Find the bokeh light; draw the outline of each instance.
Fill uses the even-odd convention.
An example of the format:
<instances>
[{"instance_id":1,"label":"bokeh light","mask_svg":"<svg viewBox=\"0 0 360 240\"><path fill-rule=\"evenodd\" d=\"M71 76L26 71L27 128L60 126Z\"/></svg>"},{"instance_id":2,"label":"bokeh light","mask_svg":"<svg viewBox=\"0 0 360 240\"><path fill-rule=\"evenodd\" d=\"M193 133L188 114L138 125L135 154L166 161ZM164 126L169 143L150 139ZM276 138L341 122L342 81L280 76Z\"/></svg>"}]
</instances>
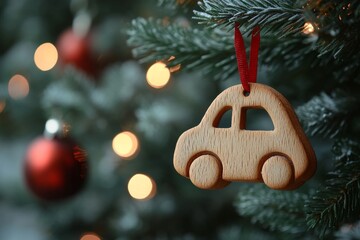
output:
<instances>
[{"instance_id":1,"label":"bokeh light","mask_svg":"<svg viewBox=\"0 0 360 240\"><path fill-rule=\"evenodd\" d=\"M1 114L4 110L6 106L6 102L3 100L1 101L0 102L0 112Z\"/></svg>"},{"instance_id":2,"label":"bokeh light","mask_svg":"<svg viewBox=\"0 0 360 240\"><path fill-rule=\"evenodd\" d=\"M29 84L27 79L23 76L19 74L15 74L9 81L8 86L8 90L10 97L16 100L21 99L27 96L29 92Z\"/></svg>"},{"instance_id":3,"label":"bokeh light","mask_svg":"<svg viewBox=\"0 0 360 240\"><path fill-rule=\"evenodd\" d=\"M314 32L314 30L315 30L313 25L311 24L313 23L308 22L307 21L304 25L302 32L305 34L310 34Z\"/></svg>"},{"instance_id":4,"label":"bokeh light","mask_svg":"<svg viewBox=\"0 0 360 240\"><path fill-rule=\"evenodd\" d=\"M170 70L165 66L167 65L161 62L157 62L151 66L150 67L147 72L146 77L148 83L151 87L156 88L162 88L169 82L170 78Z\"/></svg>"},{"instance_id":5,"label":"bokeh light","mask_svg":"<svg viewBox=\"0 0 360 240\"><path fill-rule=\"evenodd\" d=\"M58 132L60 128L60 122L55 119L50 119L46 122L45 127L46 131L51 134L54 134Z\"/></svg>"},{"instance_id":6,"label":"bokeh light","mask_svg":"<svg viewBox=\"0 0 360 240\"><path fill-rule=\"evenodd\" d=\"M126 159L130 159L134 157L137 153L139 149L139 142L137 138L132 132L127 131L119 133L115 136L113 140L112 145L114 152L120 156L121 157Z\"/></svg>"},{"instance_id":7,"label":"bokeh light","mask_svg":"<svg viewBox=\"0 0 360 240\"><path fill-rule=\"evenodd\" d=\"M148 176L143 174L136 174L129 180L128 185L128 190L130 195L134 198L140 200L147 200L151 198L155 195L156 191L156 185L154 181Z\"/></svg>"},{"instance_id":8,"label":"bokeh light","mask_svg":"<svg viewBox=\"0 0 360 240\"><path fill-rule=\"evenodd\" d=\"M36 65L39 69L43 71L47 71L53 68L57 62L58 58L58 52L56 48L53 44L49 43L42 43L36 50L34 56L34 61Z\"/></svg>"},{"instance_id":9,"label":"bokeh light","mask_svg":"<svg viewBox=\"0 0 360 240\"><path fill-rule=\"evenodd\" d=\"M82 236L80 239L81 240L101 240L101 238L97 235L93 233L87 233L83 235Z\"/></svg>"}]
</instances>

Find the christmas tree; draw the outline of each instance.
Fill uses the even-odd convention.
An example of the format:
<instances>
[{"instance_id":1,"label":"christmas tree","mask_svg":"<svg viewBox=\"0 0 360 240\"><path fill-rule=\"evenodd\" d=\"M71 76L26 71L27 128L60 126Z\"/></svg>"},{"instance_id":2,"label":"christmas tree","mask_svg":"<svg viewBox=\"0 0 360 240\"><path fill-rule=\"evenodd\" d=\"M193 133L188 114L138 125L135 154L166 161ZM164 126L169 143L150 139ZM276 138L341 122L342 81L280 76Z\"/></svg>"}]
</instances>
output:
<instances>
[{"instance_id":1,"label":"christmas tree","mask_svg":"<svg viewBox=\"0 0 360 240\"><path fill-rule=\"evenodd\" d=\"M51 2L42 0L30 1L0 1L0 164L0 239L83 239L359 239L360 193L360 124L359 98L360 84L360 43L358 30L360 25L360 4L356 1L205 0L198 2L190 0L125 1L74 0ZM224 89L240 83L234 47L234 25L238 23L248 48L251 43L251 31L260 26L261 41L259 56L258 82L272 87L284 95L292 105L316 153L317 173L300 188L289 191L272 190L261 183L233 183L225 188L214 190L198 189L174 170L173 156L176 143L182 132L199 124L211 102ZM66 171L57 164L54 168L58 178L39 175L40 159L50 159L50 146L59 151L52 151L51 159L56 162L66 159L84 161L86 155L88 166L85 173L72 165ZM250 128L268 128L269 120L263 115L253 114ZM69 181L69 173L86 178L74 187L74 181L61 185L56 179ZM66 138L54 139L49 136L60 129L75 140L76 144ZM54 192L44 191L52 184L63 186ZM29 169L26 164L35 164Z\"/></svg>"}]
</instances>

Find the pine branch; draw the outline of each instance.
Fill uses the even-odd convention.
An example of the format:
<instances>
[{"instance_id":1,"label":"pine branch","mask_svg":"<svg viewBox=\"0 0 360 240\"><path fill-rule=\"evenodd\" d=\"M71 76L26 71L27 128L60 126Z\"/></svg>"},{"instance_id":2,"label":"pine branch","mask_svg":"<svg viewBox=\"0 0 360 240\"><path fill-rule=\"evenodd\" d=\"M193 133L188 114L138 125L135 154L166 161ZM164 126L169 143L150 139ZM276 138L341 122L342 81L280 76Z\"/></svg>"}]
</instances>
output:
<instances>
[{"instance_id":1,"label":"pine branch","mask_svg":"<svg viewBox=\"0 0 360 240\"><path fill-rule=\"evenodd\" d=\"M209 24L213 27L221 26L233 26L236 21L246 28L246 32L250 33L253 28L258 24L261 28L263 33L271 32L271 33L281 37L299 34L303 28L304 23L303 10L301 6L296 6L292 0L277 1L275 0L247 0L243 1L233 0L204 0L203 2L199 2L199 5L203 11L194 11L195 17L193 18L199 20L199 24Z\"/></svg>"},{"instance_id":2,"label":"pine branch","mask_svg":"<svg viewBox=\"0 0 360 240\"><path fill-rule=\"evenodd\" d=\"M182 69L189 69L198 68L202 69L205 74L213 75L214 79L227 79L233 73L236 66L232 40L229 35L221 31L216 30L214 31L193 29L188 27L184 27L176 24L172 25L165 25L158 21L139 18L133 21L132 25L132 29L128 32L129 36L128 44L134 47L133 52L134 56L138 58L143 62L149 62L168 59L172 56L177 57L169 63L170 67L181 63Z\"/></svg>"},{"instance_id":3,"label":"pine branch","mask_svg":"<svg viewBox=\"0 0 360 240\"><path fill-rule=\"evenodd\" d=\"M360 21L359 17L360 9L360 2L355 0L335 1L327 0L320 1L312 0L307 2L305 8L307 21L311 22L315 29L316 35L318 38L316 45L318 56L322 59L329 59L335 67L332 71L334 72L334 75L339 82L347 82L351 81L360 83L360 65L358 60L360 56L360 38L358 34L358 30L360 27Z\"/></svg>"},{"instance_id":4,"label":"pine branch","mask_svg":"<svg viewBox=\"0 0 360 240\"><path fill-rule=\"evenodd\" d=\"M334 138L343 132L348 125L348 121L353 111L359 108L359 101L357 97L357 92L353 95L346 91L341 90L337 90L330 95L323 93L318 96L313 97L310 101L300 107L298 107L296 111L301 123L304 128L305 132L309 134L310 136L319 135L326 137Z\"/></svg>"},{"instance_id":5,"label":"pine branch","mask_svg":"<svg viewBox=\"0 0 360 240\"><path fill-rule=\"evenodd\" d=\"M306 216L304 210L304 202L307 198L306 194L302 194L295 192L283 192L270 190L260 186L249 188L248 192L244 191L239 193L238 199L235 204L239 213L241 216L250 217L253 223L259 223L272 231L277 231L289 234L300 234L305 233L307 229L305 220Z\"/></svg>"},{"instance_id":6,"label":"pine branch","mask_svg":"<svg viewBox=\"0 0 360 240\"><path fill-rule=\"evenodd\" d=\"M247 0L243 1L231 0L206 0L199 3L203 11L194 11L195 17L201 23L209 24L213 27L226 26L231 27L235 21L241 23L244 27L245 33L249 34L255 25L260 25L263 33L271 34L279 37L290 36L297 37L301 35L305 21L311 22L315 29L313 44L309 45L309 50L313 51L314 59L318 58L317 63L313 63L314 66L318 64L326 65L330 62L335 65L334 72L338 81L342 82L349 81L360 82L360 69L358 61L360 49L360 40L357 32L360 27L360 22L358 16L360 9L360 3L354 0L350 0L334 2L329 0L321 1L312 0L307 2L306 6L301 6L293 1L258 0L252 1ZM302 48L300 51L290 53L303 56ZM295 57L291 57L291 60L297 61Z\"/></svg>"},{"instance_id":7,"label":"pine branch","mask_svg":"<svg viewBox=\"0 0 360 240\"><path fill-rule=\"evenodd\" d=\"M360 21L358 17L360 10L360 5L359 1L352 0L338 1L325 0L321 1L312 0L307 2L306 8L310 19L316 27L319 36L318 47L321 56L330 56L340 60L346 60L346 58L351 58L354 54L360 51L358 30L360 27Z\"/></svg>"},{"instance_id":8,"label":"pine branch","mask_svg":"<svg viewBox=\"0 0 360 240\"><path fill-rule=\"evenodd\" d=\"M316 59L316 54L317 54L314 50L314 44L312 41L300 36L292 38L287 38L280 42L275 38L277 37L269 35L261 38L261 45L259 55L259 59L260 63L269 66L277 68L285 68L288 70L293 70L297 68L304 68L304 65L309 66L310 68L324 64L318 59Z\"/></svg>"},{"instance_id":9,"label":"pine branch","mask_svg":"<svg viewBox=\"0 0 360 240\"><path fill-rule=\"evenodd\" d=\"M322 48L328 36L319 33L318 38L292 33L292 27L286 26L299 22L295 28L299 32L303 25L303 15L309 15L308 11L304 13L300 8L294 8L290 1L276 1L272 0L264 1L257 0L252 2L228 0L214 1L208 0L201 4L204 11L208 8L210 12L225 11L234 12L235 18L225 14L221 15L225 19L229 17L230 22L217 20L212 26L228 25L235 21L243 21L238 17L244 17L244 21L253 13L255 20L263 14L270 14L262 20L267 27L263 30L270 32L262 37L259 61L263 64L278 67L285 67L289 70L311 64L311 67L333 64L334 77L340 82L351 81L360 81L360 70L358 60L359 54L354 54L353 49L357 49L360 45L353 44L358 40L351 40L346 49L351 50L351 55L346 61L338 62L334 60L332 56L324 55L325 52L335 54L336 47L332 50ZM143 62L166 61L173 55L177 58L173 61L168 63L170 67L182 63L182 69L186 70L195 69L200 69L206 74L217 80L226 80L237 71L233 45L232 31L223 31L218 27L212 30L208 29L194 29L176 24L167 25L161 21L138 19L133 22L132 28L129 32L129 45L134 47L133 54ZM200 18L212 19L213 15L202 12ZM278 40L279 32L290 35L280 41ZM262 9L260 16L252 7L258 10L270 6L269 10ZM290 15L299 20L290 21L286 18ZM270 9L276 9L281 12L271 12ZM284 17L278 19L273 16L279 15ZM235 14L239 8L242 14ZM244 24L250 30L252 26ZM284 9L284 14L278 9ZM274 21L270 25L267 21ZM308 5L308 10L312 11ZM201 12L196 12L197 16ZM353 27L349 29L358 29Z\"/></svg>"},{"instance_id":10,"label":"pine branch","mask_svg":"<svg viewBox=\"0 0 360 240\"><path fill-rule=\"evenodd\" d=\"M329 174L328 178L324 187L317 191L306 203L307 217L307 222L310 229L315 229L319 231L320 237L322 237L329 231L338 227L343 223L347 221L353 221L359 216L360 212L360 143L347 140L339 140L334 146L334 151L336 162L335 170Z\"/></svg>"},{"instance_id":11,"label":"pine branch","mask_svg":"<svg viewBox=\"0 0 360 240\"><path fill-rule=\"evenodd\" d=\"M142 62L152 62L160 60L165 61L171 56L177 57L173 61L169 62L169 66L173 66L180 64L184 70L199 69L206 74L217 80L226 80L237 71L233 42L233 32L225 32L218 29L194 29L174 24L170 25L165 25L159 21L139 18L133 21L132 28L128 33L129 35L128 44L133 47L133 55ZM290 70L299 67L308 62L313 62L315 65L320 63L309 59L316 59L316 54L311 47L313 43L308 41L302 36L295 38L287 38L286 41L278 42L274 36L269 35L262 38L259 60L263 64L270 65L274 67L285 67ZM251 46L247 42L245 46Z\"/></svg>"}]
</instances>

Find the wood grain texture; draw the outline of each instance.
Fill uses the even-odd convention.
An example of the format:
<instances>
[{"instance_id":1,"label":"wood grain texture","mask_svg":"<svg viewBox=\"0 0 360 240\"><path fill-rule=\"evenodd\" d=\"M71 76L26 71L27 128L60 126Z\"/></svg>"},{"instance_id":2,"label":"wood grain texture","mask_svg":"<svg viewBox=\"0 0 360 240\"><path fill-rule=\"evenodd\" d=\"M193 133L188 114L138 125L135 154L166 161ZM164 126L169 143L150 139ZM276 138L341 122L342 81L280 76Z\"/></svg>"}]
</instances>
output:
<instances>
[{"instance_id":1,"label":"wood grain texture","mask_svg":"<svg viewBox=\"0 0 360 240\"><path fill-rule=\"evenodd\" d=\"M222 171L221 165L220 164L216 158L210 155L202 155L194 160L191 165L189 171L189 175L191 180L194 185L200 188L213 188L217 183L221 177Z\"/></svg>"},{"instance_id":2,"label":"wood grain texture","mask_svg":"<svg viewBox=\"0 0 360 240\"><path fill-rule=\"evenodd\" d=\"M268 86L256 83L250 83L251 92L249 96L244 96L242 85L236 85L227 89L217 96L208 109L199 125L183 133L177 142L174 154L174 167L179 174L190 178L193 183L200 188L209 189L222 187L233 181L265 182L268 187L281 190L298 188L316 172L316 158L313 150L303 131L297 118L290 104L280 93ZM268 113L274 124L274 130L269 131L245 130L246 110L251 108L262 108ZM231 128L217 128L223 112L232 108Z\"/></svg>"}]
</instances>

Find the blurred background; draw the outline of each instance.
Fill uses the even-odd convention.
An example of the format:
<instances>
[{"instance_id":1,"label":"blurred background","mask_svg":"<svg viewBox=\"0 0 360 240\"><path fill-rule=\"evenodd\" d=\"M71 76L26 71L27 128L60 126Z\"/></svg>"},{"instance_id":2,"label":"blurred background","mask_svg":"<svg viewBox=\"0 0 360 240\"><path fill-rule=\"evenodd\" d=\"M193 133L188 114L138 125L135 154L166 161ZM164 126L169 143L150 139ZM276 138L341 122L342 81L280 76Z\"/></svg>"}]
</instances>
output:
<instances>
[{"instance_id":1,"label":"blurred background","mask_svg":"<svg viewBox=\"0 0 360 240\"><path fill-rule=\"evenodd\" d=\"M347 234L359 231L359 174L354 172L358 167L360 148L357 139L359 131L359 84L358 37L354 31L359 24L359 4L352 1L333 6L331 1L263 1L245 1L244 7L237 1L205 1L208 5L189 0L134 0L130 1L70 0L57 1L39 0L1 0L0 5L0 239L12 240L117 239L315 239L319 237L346 239ZM173 168L173 153L176 142L181 133L199 123L211 102L223 89L239 83L234 52L231 28L219 27L223 22L243 21L248 15L231 15L231 11L249 11L253 9L274 9L279 11L261 11L268 35L263 38L260 56L259 82L267 84L281 92L293 104L316 152L319 167L315 177L298 190L290 192L273 191L260 184L234 183L223 189L207 191L196 188L189 180L179 175ZM272 128L264 114L254 115L249 127ZM213 28L205 28L197 22L206 23L208 17L214 22ZM320 225L321 231L313 230Z\"/></svg>"}]
</instances>

